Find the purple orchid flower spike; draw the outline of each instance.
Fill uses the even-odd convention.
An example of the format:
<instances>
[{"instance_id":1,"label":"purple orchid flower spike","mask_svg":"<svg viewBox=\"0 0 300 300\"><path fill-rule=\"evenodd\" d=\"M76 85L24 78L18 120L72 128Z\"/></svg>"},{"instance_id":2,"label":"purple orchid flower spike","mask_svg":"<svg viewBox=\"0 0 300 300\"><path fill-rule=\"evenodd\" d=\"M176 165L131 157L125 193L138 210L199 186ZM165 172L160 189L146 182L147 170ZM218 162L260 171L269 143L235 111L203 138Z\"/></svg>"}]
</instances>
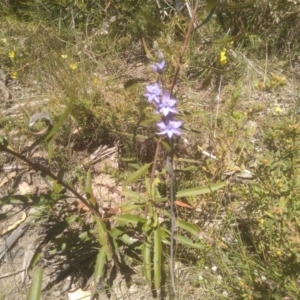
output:
<instances>
[{"instance_id":1,"label":"purple orchid flower spike","mask_svg":"<svg viewBox=\"0 0 300 300\"><path fill-rule=\"evenodd\" d=\"M171 139L175 135L181 135L182 131L179 129L183 122L179 120L174 120L174 115L178 112L175 106L178 100L171 98L171 94L167 91L163 91L163 89L160 83L156 82L157 83L146 85L146 93L143 95L148 98L148 102L152 102L156 107L156 113L159 113L163 115L163 120L157 123L157 125L161 130L157 133L161 135L166 134ZM162 74L164 70L166 62L163 58L161 61L151 66L152 70L158 74Z\"/></svg>"},{"instance_id":2,"label":"purple orchid flower spike","mask_svg":"<svg viewBox=\"0 0 300 300\"><path fill-rule=\"evenodd\" d=\"M157 82L153 84L151 84L146 86L147 93L144 94L145 97L147 97L149 102L156 101L154 102L158 103L160 102L160 98L162 93L162 90L159 84Z\"/></svg>"},{"instance_id":3,"label":"purple orchid flower spike","mask_svg":"<svg viewBox=\"0 0 300 300\"><path fill-rule=\"evenodd\" d=\"M162 122L157 123L157 125L161 130L158 134L162 135L163 134L167 134L167 136L171 139L173 135L181 135L182 133L180 129L179 128L182 124L184 122L180 121L175 121L173 120L173 116L174 115L170 114L165 118L166 119Z\"/></svg>"},{"instance_id":4,"label":"purple orchid flower spike","mask_svg":"<svg viewBox=\"0 0 300 300\"><path fill-rule=\"evenodd\" d=\"M170 93L166 91L165 90L158 104L157 112L161 113L165 116L166 116L170 113L177 113L177 111L174 107L177 102L177 100L170 97Z\"/></svg>"},{"instance_id":5,"label":"purple orchid flower spike","mask_svg":"<svg viewBox=\"0 0 300 300\"><path fill-rule=\"evenodd\" d=\"M160 61L162 62L156 63L153 65L151 65L152 70L157 73L160 74L162 74L164 70L165 66L165 60Z\"/></svg>"}]
</instances>

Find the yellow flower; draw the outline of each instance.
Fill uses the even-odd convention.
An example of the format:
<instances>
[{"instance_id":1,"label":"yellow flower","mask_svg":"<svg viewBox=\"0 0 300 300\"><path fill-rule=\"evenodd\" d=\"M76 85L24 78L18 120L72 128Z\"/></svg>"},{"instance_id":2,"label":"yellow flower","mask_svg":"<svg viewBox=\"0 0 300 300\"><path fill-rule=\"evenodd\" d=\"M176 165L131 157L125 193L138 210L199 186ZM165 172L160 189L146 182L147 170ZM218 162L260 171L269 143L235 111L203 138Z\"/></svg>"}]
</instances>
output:
<instances>
[{"instance_id":1,"label":"yellow flower","mask_svg":"<svg viewBox=\"0 0 300 300\"><path fill-rule=\"evenodd\" d=\"M11 78L16 79L17 77L17 72L13 71L12 73L11 71Z\"/></svg>"},{"instance_id":2,"label":"yellow flower","mask_svg":"<svg viewBox=\"0 0 300 300\"><path fill-rule=\"evenodd\" d=\"M226 48L223 48L220 53L220 56L219 61L221 65L223 65L227 64L227 59L226 52L227 52Z\"/></svg>"},{"instance_id":3,"label":"yellow flower","mask_svg":"<svg viewBox=\"0 0 300 300\"><path fill-rule=\"evenodd\" d=\"M6 38L2 38L1 41L6 44L7 44L7 39Z\"/></svg>"},{"instance_id":4,"label":"yellow flower","mask_svg":"<svg viewBox=\"0 0 300 300\"><path fill-rule=\"evenodd\" d=\"M277 114L280 114L283 110L283 109L277 106L276 105L274 109Z\"/></svg>"},{"instance_id":5,"label":"yellow flower","mask_svg":"<svg viewBox=\"0 0 300 300\"><path fill-rule=\"evenodd\" d=\"M78 69L77 68L77 63L73 62L74 63L70 63L70 65L69 65L72 70Z\"/></svg>"},{"instance_id":6,"label":"yellow flower","mask_svg":"<svg viewBox=\"0 0 300 300\"><path fill-rule=\"evenodd\" d=\"M12 52L8 52L10 53L8 54L11 59L13 59L15 56L15 52L14 51L10 51Z\"/></svg>"},{"instance_id":7,"label":"yellow flower","mask_svg":"<svg viewBox=\"0 0 300 300\"><path fill-rule=\"evenodd\" d=\"M99 82L99 79L95 77L93 79L93 83L96 84L100 83Z\"/></svg>"},{"instance_id":8,"label":"yellow flower","mask_svg":"<svg viewBox=\"0 0 300 300\"><path fill-rule=\"evenodd\" d=\"M64 60L65 58L66 60L67 56L66 54L62 54L61 56Z\"/></svg>"}]
</instances>

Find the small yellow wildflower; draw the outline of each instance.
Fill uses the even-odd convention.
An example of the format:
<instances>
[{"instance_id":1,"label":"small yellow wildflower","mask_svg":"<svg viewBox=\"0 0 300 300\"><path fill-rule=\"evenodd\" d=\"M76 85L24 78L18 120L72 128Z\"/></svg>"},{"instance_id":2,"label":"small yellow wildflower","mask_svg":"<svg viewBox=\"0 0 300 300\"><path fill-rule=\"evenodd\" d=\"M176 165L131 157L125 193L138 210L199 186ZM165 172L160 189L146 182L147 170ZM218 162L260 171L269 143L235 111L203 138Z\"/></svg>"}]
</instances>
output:
<instances>
[{"instance_id":1,"label":"small yellow wildflower","mask_svg":"<svg viewBox=\"0 0 300 300\"><path fill-rule=\"evenodd\" d=\"M227 52L226 48L223 48L220 53L220 56L219 61L221 65L223 65L227 64L227 59L226 52Z\"/></svg>"},{"instance_id":2,"label":"small yellow wildflower","mask_svg":"<svg viewBox=\"0 0 300 300\"><path fill-rule=\"evenodd\" d=\"M254 87L258 89L263 91L266 90L266 86L265 83L261 82L259 82L255 84Z\"/></svg>"},{"instance_id":3,"label":"small yellow wildflower","mask_svg":"<svg viewBox=\"0 0 300 300\"><path fill-rule=\"evenodd\" d=\"M17 77L17 72L13 71L12 73L11 71L11 78L16 79Z\"/></svg>"},{"instance_id":4,"label":"small yellow wildflower","mask_svg":"<svg viewBox=\"0 0 300 300\"><path fill-rule=\"evenodd\" d=\"M67 56L66 54L62 54L61 56L64 60L65 58L66 60Z\"/></svg>"},{"instance_id":5,"label":"small yellow wildflower","mask_svg":"<svg viewBox=\"0 0 300 300\"><path fill-rule=\"evenodd\" d=\"M72 70L78 69L77 68L77 63L73 62L74 63L70 63L70 65L69 65Z\"/></svg>"},{"instance_id":6,"label":"small yellow wildflower","mask_svg":"<svg viewBox=\"0 0 300 300\"><path fill-rule=\"evenodd\" d=\"M276 107L274 109L277 114L279 114L284 110L278 106L274 106Z\"/></svg>"},{"instance_id":7,"label":"small yellow wildflower","mask_svg":"<svg viewBox=\"0 0 300 300\"><path fill-rule=\"evenodd\" d=\"M272 78L271 84L276 85L285 85L287 80L285 76L281 76L273 75Z\"/></svg>"},{"instance_id":8,"label":"small yellow wildflower","mask_svg":"<svg viewBox=\"0 0 300 300\"><path fill-rule=\"evenodd\" d=\"M1 41L6 44L7 44L7 39L6 38L2 38Z\"/></svg>"},{"instance_id":9,"label":"small yellow wildflower","mask_svg":"<svg viewBox=\"0 0 300 300\"><path fill-rule=\"evenodd\" d=\"M12 52L8 52L10 53L8 54L11 59L13 59L15 56L15 52L14 51L10 51Z\"/></svg>"}]
</instances>

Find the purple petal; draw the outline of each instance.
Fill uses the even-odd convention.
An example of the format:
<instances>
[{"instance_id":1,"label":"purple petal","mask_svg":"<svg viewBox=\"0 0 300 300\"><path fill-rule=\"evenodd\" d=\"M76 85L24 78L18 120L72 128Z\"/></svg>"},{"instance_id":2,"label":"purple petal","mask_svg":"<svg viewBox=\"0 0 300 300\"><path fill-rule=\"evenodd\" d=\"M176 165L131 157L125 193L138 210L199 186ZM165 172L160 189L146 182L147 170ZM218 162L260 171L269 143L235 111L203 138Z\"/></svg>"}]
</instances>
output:
<instances>
[{"instance_id":1,"label":"purple petal","mask_svg":"<svg viewBox=\"0 0 300 300\"><path fill-rule=\"evenodd\" d=\"M153 71L158 73L157 66L156 65L152 65L150 66Z\"/></svg>"},{"instance_id":2,"label":"purple petal","mask_svg":"<svg viewBox=\"0 0 300 300\"><path fill-rule=\"evenodd\" d=\"M158 64L159 67L162 71L164 69L165 65L165 60L163 60L159 63Z\"/></svg>"},{"instance_id":3,"label":"purple petal","mask_svg":"<svg viewBox=\"0 0 300 300\"><path fill-rule=\"evenodd\" d=\"M166 116L170 113L177 113L177 110L175 108L166 106L161 106L158 108L158 112L162 113L165 117Z\"/></svg>"},{"instance_id":4,"label":"purple petal","mask_svg":"<svg viewBox=\"0 0 300 300\"><path fill-rule=\"evenodd\" d=\"M144 94L145 97L147 97L149 102L155 101L156 103L160 102L160 100L159 99L162 93L162 90L159 84L157 82L153 84L151 84L146 86L147 93Z\"/></svg>"},{"instance_id":5,"label":"purple petal","mask_svg":"<svg viewBox=\"0 0 300 300\"><path fill-rule=\"evenodd\" d=\"M157 73L162 74L163 72L163 70L165 66L165 61L163 60L159 63L155 63L155 64L150 66L153 71Z\"/></svg>"},{"instance_id":6,"label":"purple petal","mask_svg":"<svg viewBox=\"0 0 300 300\"><path fill-rule=\"evenodd\" d=\"M162 93L162 90L159 84L156 82L157 83L147 85L146 88L149 93Z\"/></svg>"},{"instance_id":7,"label":"purple petal","mask_svg":"<svg viewBox=\"0 0 300 300\"><path fill-rule=\"evenodd\" d=\"M179 128L183 123L182 121L170 121L171 124L172 122L172 127L175 129Z\"/></svg>"},{"instance_id":8,"label":"purple petal","mask_svg":"<svg viewBox=\"0 0 300 300\"><path fill-rule=\"evenodd\" d=\"M170 99L168 102L169 107L170 106L174 106L177 102L178 101L174 99Z\"/></svg>"},{"instance_id":9,"label":"purple petal","mask_svg":"<svg viewBox=\"0 0 300 300\"><path fill-rule=\"evenodd\" d=\"M170 139L171 139L173 135L173 131L168 131L167 134Z\"/></svg>"},{"instance_id":10,"label":"purple petal","mask_svg":"<svg viewBox=\"0 0 300 300\"><path fill-rule=\"evenodd\" d=\"M164 122L161 122L157 123L157 126L161 128L163 130L167 128L166 124Z\"/></svg>"},{"instance_id":11,"label":"purple petal","mask_svg":"<svg viewBox=\"0 0 300 300\"><path fill-rule=\"evenodd\" d=\"M147 98L149 99L146 99L150 102L155 101L155 102L159 101L158 96L154 94L147 93L143 95Z\"/></svg>"},{"instance_id":12,"label":"purple petal","mask_svg":"<svg viewBox=\"0 0 300 300\"><path fill-rule=\"evenodd\" d=\"M177 102L177 100L173 98L170 97L170 93L168 91L164 91L162 97L162 101L166 103L168 103L169 106L174 106Z\"/></svg>"},{"instance_id":13,"label":"purple petal","mask_svg":"<svg viewBox=\"0 0 300 300\"><path fill-rule=\"evenodd\" d=\"M180 135L182 134L181 130L178 129L182 124L184 122L180 121L172 121L168 120L168 115L166 119L164 122L161 122L157 123L157 125L161 130L158 134L162 135L163 134L168 134L166 135L171 139L174 134L176 135ZM173 117L171 113L169 117L170 118L172 118Z\"/></svg>"}]
</instances>

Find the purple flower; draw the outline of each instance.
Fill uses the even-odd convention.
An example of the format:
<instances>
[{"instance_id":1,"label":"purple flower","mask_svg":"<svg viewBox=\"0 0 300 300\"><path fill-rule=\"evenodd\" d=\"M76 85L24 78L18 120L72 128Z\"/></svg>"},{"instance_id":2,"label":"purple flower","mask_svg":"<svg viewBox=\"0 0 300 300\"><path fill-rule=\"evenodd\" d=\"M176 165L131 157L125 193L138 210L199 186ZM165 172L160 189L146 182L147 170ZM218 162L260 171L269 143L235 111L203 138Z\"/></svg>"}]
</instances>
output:
<instances>
[{"instance_id":1,"label":"purple flower","mask_svg":"<svg viewBox=\"0 0 300 300\"><path fill-rule=\"evenodd\" d=\"M161 113L165 116L166 116L170 113L177 113L177 111L174 107L178 100L170 98L170 93L166 91L164 91L162 96L157 104L158 104L157 112Z\"/></svg>"},{"instance_id":2,"label":"purple flower","mask_svg":"<svg viewBox=\"0 0 300 300\"><path fill-rule=\"evenodd\" d=\"M162 93L162 90L159 84L156 81L156 83L151 85L151 84L146 86L147 93L144 94L145 97L147 97L149 102L152 102L153 100L158 103L159 103L160 100L159 99Z\"/></svg>"},{"instance_id":3,"label":"purple flower","mask_svg":"<svg viewBox=\"0 0 300 300\"><path fill-rule=\"evenodd\" d=\"M157 73L160 74L162 74L165 66L165 60L163 60L159 63L155 63L154 65L151 65L152 70Z\"/></svg>"},{"instance_id":4,"label":"purple flower","mask_svg":"<svg viewBox=\"0 0 300 300\"><path fill-rule=\"evenodd\" d=\"M175 121L173 120L173 116L172 114L168 114L170 115L166 116L164 121L162 122L157 123L157 125L161 130L158 134L162 135L163 134L167 134L169 138L172 138L173 135L181 135L182 133L179 129L183 122L181 121Z\"/></svg>"}]
</instances>

